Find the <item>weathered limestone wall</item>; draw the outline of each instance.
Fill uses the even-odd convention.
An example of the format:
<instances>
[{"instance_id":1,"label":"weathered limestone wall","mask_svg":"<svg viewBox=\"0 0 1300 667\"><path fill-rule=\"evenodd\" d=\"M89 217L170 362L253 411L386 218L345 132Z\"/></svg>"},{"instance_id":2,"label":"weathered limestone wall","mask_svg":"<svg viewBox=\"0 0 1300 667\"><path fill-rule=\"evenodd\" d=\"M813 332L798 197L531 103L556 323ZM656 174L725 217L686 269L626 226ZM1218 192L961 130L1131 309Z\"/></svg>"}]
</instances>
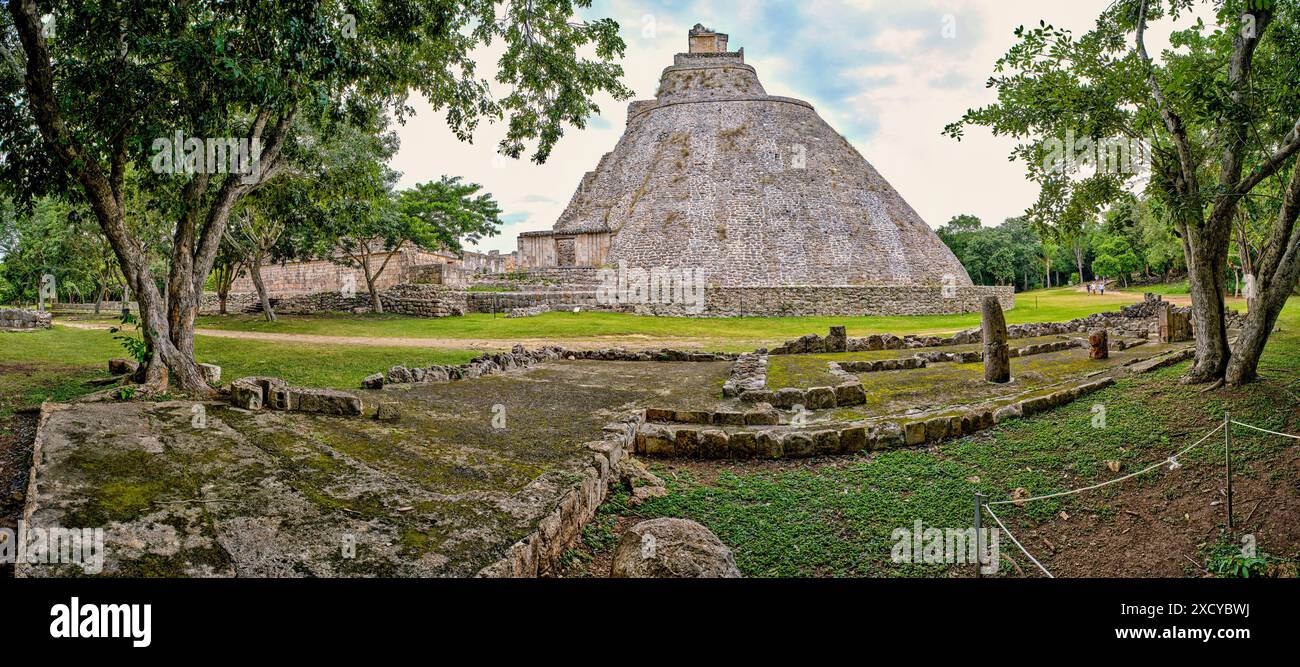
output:
<instances>
[{"instance_id":1,"label":"weathered limestone wall","mask_svg":"<svg viewBox=\"0 0 1300 667\"><path fill-rule=\"evenodd\" d=\"M523 268L538 267L597 267L606 264L610 245L610 235L607 231L587 233L572 233L534 232L521 235L518 240L518 265Z\"/></svg>"},{"instance_id":2,"label":"weathered limestone wall","mask_svg":"<svg viewBox=\"0 0 1300 667\"><path fill-rule=\"evenodd\" d=\"M499 274L515 268L517 261L515 252L505 255L495 252L488 254L465 252L461 258L450 252L434 252L416 248L405 248L396 253L375 253L371 260L378 265L387 260L388 265L377 281L378 289L385 290L400 284L423 283L452 286L468 285L470 274ZM343 290L350 287L363 292L366 288L365 276L360 270L325 260L314 260L263 266L261 273L271 297L282 297ZM250 276L246 272L236 280L231 289L232 294L248 294L257 292Z\"/></svg>"},{"instance_id":3,"label":"weathered limestone wall","mask_svg":"<svg viewBox=\"0 0 1300 667\"><path fill-rule=\"evenodd\" d=\"M583 291L538 291L505 293L491 292L467 292L467 312L480 313L503 313L511 310L547 306L554 310L570 309L574 307L581 307L585 310L602 309L596 299L596 292L591 290Z\"/></svg>"},{"instance_id":4,"label":"weathered limestone wall","mask_svg":"<svg viewBox=\"0 0 1300 667\"><path fill-rule=\"evenodd\" d=\"M686 303L642 304L602 303L595 290L541 290L521 292L470 292L468 296L469 312L486 313L545 305L557 310L578 306L584 309L634 313L643 315L677 317L802 316L858 316L955 314L979 311L984 296L995 296L1006 310L1015 305L1014 287L958 287L948 297L940 287L872 286L847 286L837 287L811 286L807 287L706 287L703 311L698 311Z\"/></svg>"},{"instance_id":5,"label":"weathered limestone wall","mask_svg":"<svg viewBox=\"0 0 1300 667\"><path fill-rule=\"evenodd\" d=\"M678 316L724 317L737 316L856 316L953 314L979 311L985 296L995 296L1004 309L1015 308L1014 287L963 286L949 292L937 286L872 285L868 286L748 287L705 288L704 313L690 313L688 304L652 304L635 306L636 312L643 314Z\"/></svg>"},{"instance_id":6,"label":"weathered limestone wall","mask_svg":"<svg viewBox=\"0 0 1300 667\"><path fill-rule=\"evenodd\" d=\"M466 290L438 285L404 284L391 287L379 293L386 312L422 317L448 317L464 315L468 310ZM368 293L363 288L350 297L336 290L272 298L272 306L277 314L300 315L333 312L367 312L371 311ZM229 314L248 314L261 312L260 303L255 294L231 294L227 304ZM214 293L204 293L200 306L201 314L210 315L219 313L219 301Z\"/></svg>"}]
</instances>

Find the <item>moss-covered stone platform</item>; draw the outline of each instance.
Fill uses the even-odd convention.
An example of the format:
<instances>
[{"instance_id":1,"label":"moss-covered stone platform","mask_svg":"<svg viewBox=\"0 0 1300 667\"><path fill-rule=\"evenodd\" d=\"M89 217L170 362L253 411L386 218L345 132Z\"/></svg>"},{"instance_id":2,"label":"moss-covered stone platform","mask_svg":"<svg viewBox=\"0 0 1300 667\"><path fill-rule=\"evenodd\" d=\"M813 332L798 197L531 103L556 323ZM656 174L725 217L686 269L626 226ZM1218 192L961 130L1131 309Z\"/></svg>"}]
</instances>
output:
<instances>
[{"instance_id":1,"label":"moss-covered stone platform","mask_svg":"<svg viewBox=\"0 0 1300 667\"><path fill-rule=\"evenodd\" d=\"M530 575L544 570L603 497L612 461L609 426L653 403L685 406L718 394L728 371L728 363L696 363L556 361L524 371L457 383L395 387L363 395L370 413L378 403L393 403L403 416L396 422L276 412L250 412L215 403L199 407L189 402L141 402L47 405L43 411L26 514L30 527L105 528L106 538L105 576L402 576ZM27 565L19 568L19 576L79 576L76 565Z\"/></svg>"}]
</instances>

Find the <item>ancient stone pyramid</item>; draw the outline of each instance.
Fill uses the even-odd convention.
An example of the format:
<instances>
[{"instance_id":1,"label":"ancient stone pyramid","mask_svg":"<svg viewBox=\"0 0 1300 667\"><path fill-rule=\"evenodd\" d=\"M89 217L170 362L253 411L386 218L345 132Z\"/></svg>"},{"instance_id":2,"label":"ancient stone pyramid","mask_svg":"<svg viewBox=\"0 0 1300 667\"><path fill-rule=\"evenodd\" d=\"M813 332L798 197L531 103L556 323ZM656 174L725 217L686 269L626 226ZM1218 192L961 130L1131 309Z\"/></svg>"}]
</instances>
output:
<instances>
[{"instance_id":1,"label":"ancient stone pyramid","mask_svg":"<svg viewBox=\"0 0 1300 667\"><path fill-rule=\"evenodd\" d=\"M727 36L697 25L690 35L690 53L677 54L674 65L664 70L656 99L631 103L622 140L584 179L549 237L595 237L598 250L587 254L592 264L652 268L704 268L712 286L925 285L971 285L969 274L918 214L845 138L830 127L806 101L768 95L753 67L744 63L744 51L727 52Z\"/></svg>"}]
</instances>

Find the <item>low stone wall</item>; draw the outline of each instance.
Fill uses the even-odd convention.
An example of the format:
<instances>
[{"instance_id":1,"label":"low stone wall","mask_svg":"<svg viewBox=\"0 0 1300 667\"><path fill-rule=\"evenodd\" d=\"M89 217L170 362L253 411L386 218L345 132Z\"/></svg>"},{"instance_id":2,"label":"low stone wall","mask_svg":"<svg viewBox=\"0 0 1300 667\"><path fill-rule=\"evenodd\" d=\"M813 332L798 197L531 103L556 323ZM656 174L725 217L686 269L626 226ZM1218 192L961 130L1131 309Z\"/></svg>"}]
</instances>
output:
<instances>
[{"instance_id":1,"label":"low stone wall","mask_svg":"<svg viewBox=\"0 0 1300 667\"><path fill-rule=\"evenodd\" d=\"M0 311L0 329L29 330L50 328L53 316L48 312L40 312L21 309L5 309Z\"/></svg>"},{"instance_id":2,"label":"low stone wall","mask_svg":"<svg viewBox=\"0 0 1300 667\"><path fill-rule=\"evenodd\" d=\"M395 286L380 294L386 312L408 315L417 317L436 318L462 316L468 312L467 293L463 290L434 285L403 284Z\"/></svg>"},{"instance_id":3,"label":"low stone wall","mask_svg":"<svg viewBox=\"0 0 1300 667\"><path fill-rule=\"evenodd\" d=\"M516 578L546 576L559 568L563 554L573 546L581 536L583 528L595 517L600 506L608 496L610 486L619 479L618 467L632 447L638 431L644 422L635 413L625 421L609 423L604 430L606 435L603 440L590 442L585 445L592 453L591 462L582 475L561 497L554 510L543 518L535 531L510 547L503 557L479 571L478 576L486 578Z\"/></svg>"},{"instance_id":4,"label":"low stone wall","mask_svg":"<svg viewBox=\"0 0 1300 667\"><path fill-rule=\"evenodd\" d=\"M800 405L809 410L817 410L860 405L866 403L866 394L862 384L855 379L833 387L793 388L781 388L774 391L765 389L747 391L740 394L740 400L747 403L766 403L785 409L790 409ZM914 358L893 361L907 361L910 367L924 367L926 361Z\"/></svg>"},{"instance_id":5,"label":"low stone wall","mask_svg":"<svg viewBox=\"0 0 1300 667\"><path fill-rule=\"evenodd\" d=\"M522 292L470 292L466 294L468 312L479 313L505 313L516 310L545 307L556 311L571 310L577 306L585 310L609 310L597 302L595 291L547 290Z\"/></svg>"},{"instance_id":6,"label":"low stone wall","mask_svg":"<svg viewBox=\"0 0 1300 667\"><path fill-rule=\"evenodd\" d=\"M385 312L431 318L462 316L468 312L466 292L462 289L439 285L419 284L400 284L380 292ZM293 315L306 315L331 312L362 313L371 311L370 298L365 289L349 296L337 291L326 291L269 299L276 314ZM227 312L233 314L253 314L262 312L260 301L256 293L231 293L227 301ZM205 293L200 304L200 313L207 315L219 313L219 299L215 293Z\"/></svg>"},{"instance_id":7,"label":"low stone wall","mask_svg":"<svg viewBox=\"0 0 1300 667\"><path fill-rule=\"evenodd\" d=\"M999 408L977 407L958 413L908 419L889 419L876 423L850 422L817 431L772 429L728 433L722 429L702 428L703 424L724 425L711 415L704 421L703 413L673 412L673 421L692 425L664 426L653 423L652 414L647 410L647 424L639 429L636 435L634 452L639 455L704 459L801 458L926 445L979 432L1009 419L1025 417L1040 413L1113 385L1116 380L1108 377L1021 400ZM662 418L663 411L659 411L653 417ZM679 416L696 421L682 421Z\"/></svg>"},{"instance_id":8,"label":"low stone wall","mask_svg":"<svg viewBox=\"0 0 1300 667\"><path fill-rule=\"evenodd\" d=\"M656 351L637 352L620 349L590 350L570 350L557 346L546 346L530 351L516 344L509 353L486 353L466 363L456 366L435 365L425 368L392 367L387 373L376 373L363 380L362 388L378 390L387 385L414 384L429 384L472 379L505 371L527 368L537 363L559 359L612 361L709 362L734 361L739 355L728 353L707 353L668 349Z\"/></svg>"},{"instance_id":9,"label":"low stone wall","mask_svg":"<svg viewBox=\"0 0 1300 667\"><path fill-rule=\"evenodd\" d=\"M1014 287L963 286L949 293L941 286L866 285L862 286L781 286L759 287L709 287L704 289L704 309L702 313L691 312L690 304L648 304L635 306L635 312L648 315L702 317L772 316L855 316L952 314L978 312L985 297L996 296L1004 309L1015 308Z\"/></svg>"},{"instance_id":10,"label":"low stone wall","mask_svg":"<svg viewBox=\"0 0 1300 667\"><path fill-rule=\"evenodd\" d=\"M519 270L519 277L526 282L546 283L565 286L589 286L594 287L600 284L600 278L599 269L595 267L551 267L545 268L531 267Z\"/></svg>"}]
</instances>

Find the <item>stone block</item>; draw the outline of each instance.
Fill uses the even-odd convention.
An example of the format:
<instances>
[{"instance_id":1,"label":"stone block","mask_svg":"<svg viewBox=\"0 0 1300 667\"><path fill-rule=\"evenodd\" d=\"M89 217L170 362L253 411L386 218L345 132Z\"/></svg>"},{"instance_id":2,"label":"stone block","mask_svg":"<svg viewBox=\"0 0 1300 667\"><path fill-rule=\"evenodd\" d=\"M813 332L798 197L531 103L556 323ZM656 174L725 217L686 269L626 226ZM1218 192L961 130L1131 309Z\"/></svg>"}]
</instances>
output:
<instances>
[{"instance_id":1,"label":"stone block","mask_svg":"<svg viewBox=\"0 0 1300 667\"><path fill-rule=\"evenodd\" d=\"M746 412L744 416L746 425L780 425L780 414L771 405L763 404L757 409Z\"/></svg>"},{"instance_id":2,"label":"stone block","mask_svg":"<svg viewBox=\"0 0 1300 667\"><path fill-rule=\"evenodd\" d=\"M730 455L728 434L721 430L711 429L700 432L699 440L699 455L706 459L721 459L726 458Z\"/></svg>"},{"instance_id":3,"label":"stone block","mask_svg":"<svg viewBox=\"0 0 1300 667\"><path fill-rule=\"evenodd\" d=\"M720 411L713 414L713 423L716 425L741 426L746 424L746 413L729 411Z\"/></svg>"},{"instance_id":4,"label":"stone block","mask_svg":"<svg viewBox=\"0 0 1300 667\"><path fill-rule=\"evenodd\" d=\"M796 405L803 405L808 408L804 390L794 388L783 388L775 392L774 403L775 406L783 409L789 409Z\"/></svg>"},{"instance_id":5,"label":"stone block","mask_svg":"<svg viewBox=\"0 0 1300 667\"><path fill-rule=\"evenodd\" d=\"M382 389L386 382L386 378L384 374L380 373L376 373L376 374L369 376L363 380L362 385L364 389L375 390Z\"/></svg>"},{"instance_id":6,"label":"stone block","mask_svg":"<svg viewBox=\"0 0 1300 667\"><path fill-rule=\"evenodd\" d=\"M731 433L729 440L731 455L738 458L752 458L758 454L758 439L756 433L745 431Z\"/></svg>"},{"instance_id":7,"label":"stone block","mask_svg":"<svg viewBox=\"0 0 1300 667\"><path fill-rule=\"evenodd\" d=\"M699 431L695 429L685 428L677 428L674 434L675 446L677 456L692 458L699 456L700 444L700 440Z\"/></svg>"},{"instance_id":8,"label":"stone block","mask_svg":"<svg viewBox=\"0 0 1300 667\"><path fill-rule=\"evenodd\" d=\"M1011 370L1008 343L1008 332L1004 314L997 297L986 297L982 306L982 318L981 322L985 378L987 382L1002 384L1009 382L1011 378Z\"/></svg>"},{"instance_id":9,"label":"stone block","mask_svg":"<svg viewBox=\"0 0 1300 667\"><path fill-rule=\"evenodd\" d=\"M375 416L375 419L379 421L396 422L401 420L401 411L398 403L382 403L378 405Z\"/></svg>"},{"instance_id":10,"label":"stone block","mask_svg":"<svg viewBox=\"0 0 1300 667\"><path fill-rule=\"evenodd\" d=\"M768 390L759 390L757 391L746 391L740 394L740 401L750 403L764 403L775 404L775 392Z\"/></svg>"},{"instance_id":11,"label":"stone block","mask_svg":"<svg viewBox=\"0 0 1300 667\"><path fill-rule=\"evenodd\" d=\"M261 385L251 379L241 379L231 383L230 390L230 401L233 406L247 410L261 410L263 406Z\"/></svg>"},{"instance_id":12,"label":"stone block","mask_svg":"<svg viewBox=\"0 0 1300 667\"><path fill-rule=\"evenodd\" d=\"M672 423L675 419L675 411L670 409L652 408L647 408L645 412L645 421L652 423Z\"/></svg>"},{"instance_id":13,"label":"stone block","mask_svg":"<svg viewBox=\"0 0 1300 667\"><path fill-rule=\"evenodd\" d=\"M860 383L853 382L839 385L835 389L835 395L837 406L843 407L861 405L865 404L866 400L866 393L863 387Z\"/></svg>"},{"instance_id":14,"label":"stone block","mask_svg":"<svg viewBox=\"0 0 1300 667\"><path fill-rule=\"evenodd\" d=\"M310 389L292 388L289 392L290 396L289 400L291 404L296 405L296 410L307 413L343 416L358 416L362 414L362 400L351 393L336 390L322 389Z\"/></svg>"},{"instance_id":15,"label":"stone block","mask_svg":"<svg viewBox=\"0 0 1300 667\"><path fill-rule=\"evenodd\" d=\"M948 437L949 433L949 417L934 417L923 422L925 427L925 433L924 438L926 442L938 442Z\"/></svg>"},{"instance_id":16,"label":"stone block","mask_svg":"<svg viewBox=\"0 0 1300 667\"><path fill-rule=\"evenodd\" d=\"M845 453L857 453L868 449L868 429L864 426L852 426L844 429L840 431L840 441L841 451Z\"/></svg>"},{"instance_id":17,"label":"stone block","mask_svg":"<svg viewBox=\"0 0 1300 667\"><path fill-rule=\"evenodd\" d=\"M843 326L834 326L830 328L829 333L825 341L825 347L827 352L835 353L847 351L847 341L846 328Z\"/></svg>"},{"instance_id":18,"label":"stone block","mask_svg":"<svg viewBox=\"0 0 1300 667\"><path fill-rule=\"evenodd\" d=\"M779 432L768 430L757 433L756 453L757 457L767 459L778 459L784 457L784 443L782 435Z\"/></svg>"},{"instance_id":19,"label":"stone block","mask_svg":"<svg viewBox=\"0 0 1300 667\"><path fill-rule=\"evenodd\" d=\"M712 413L703 411L683 410L678 410L674 412L674 421L684 424L703 425L708 425L712 423Z\"/></svg>"},{"instance_id":20,"label":"stone block","mask_svg":"<svg viewBox=\"0 0 1300 667\"><path fill-rule=\"evenodd\" d=\"M994 420L995 424L1000 424L1008 420L1024 417L1023 412L1019 403L1014 403L1002 407L994 411Z\"/></svg>"},{"instance_id":21,"label":"stone block","mask_svg":"<svg viewBox=\"0 0 1300 667\"><path fill-rule=\"evenodd\" d=\"M896 422L888 421L880 423L875 432L876 447L882 449L900 447L906 445L906 440L904 430L902 426Z\"/></svg>"},{"instance_id":22,"label":"stone block","mask_svg":"<svg viewBox=\"0 0 1300 667\"><path fill-rule=\"evenodd\" d=\"M295 411L299 410L300 391L306 391L295 388L291 389L286 385L264 386L263 400L265 407L273 410L284 411Z\"/></svg>"},{"instance_id":23,"label":"stone block","mask_svg":"<svg viewBox=\"0 0 1300 667\"><path fill-rule=\"evenodd\" d=\"M812 434L815 445L815 452L819 455L830 455L842 453L842 446L840 432L836 430L824 430Z\"/></svg>"},{"instance_id":24,"label":"stone block","mask_svg":"<svg viewBox=\"0 0 1300 667\"><path fill-rule=\"evenodd\" d=\"M917 446L925 443L927 430L925 423L921 421L915 421L907 424L903 426L904 439L906 446Z\"/></svg>"},{"instance_id":25,"label":"stone block","mask_svg":"<svg viewBox=\"0 0 1300 667\"><path fill-rule=\"evenodd\" d=\"M782 445L785 457L792 458L806 458L812 456L815 452L815 442L811 435L804 433L787 433L782 439Z\"/></svg>"},{"instance_id":26,"label":"stone block","mask_svg":"<svg viewBox=\"0 0 1300 667\"><path fill-rule=\"evenodd\" d=\"M836 407L836 397L835 390L829 387L816 387L807 390L805 407L810 410L815 410L828 409Z\"/></svg>"},{"instance_id":27,"label":"stone block","mask_svg":"<svg viewBox=\"0 0 1300 667\"><path fill-rule=\"evenodd\" d=\"M638 435L637 444L637 453L652 456L671 457L676 455L676 439L674 433L666 429L648 426L642 428Z\"/></svg>"}]
</instances>

